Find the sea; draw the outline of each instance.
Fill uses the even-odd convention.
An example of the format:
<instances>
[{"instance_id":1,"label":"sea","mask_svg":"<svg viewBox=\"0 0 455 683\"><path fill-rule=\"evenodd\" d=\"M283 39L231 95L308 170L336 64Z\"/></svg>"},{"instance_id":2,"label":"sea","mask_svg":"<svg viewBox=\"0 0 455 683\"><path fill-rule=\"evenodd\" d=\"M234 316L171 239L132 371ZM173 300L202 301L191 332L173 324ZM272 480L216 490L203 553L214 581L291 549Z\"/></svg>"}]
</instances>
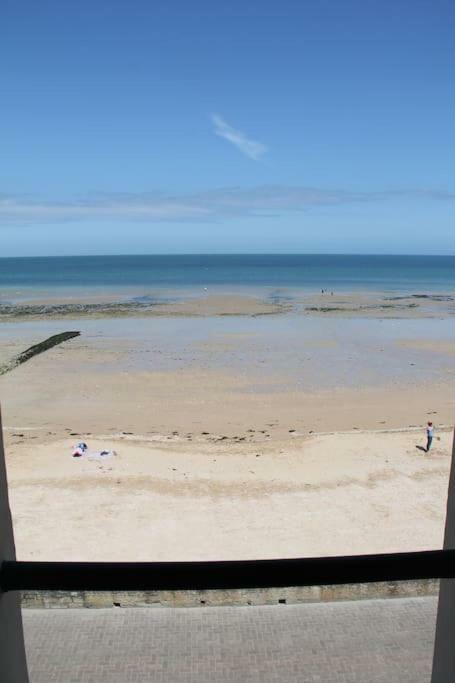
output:
<instances>
[{"instance_id":1,"label":"sea","mask_svg":"<svg viewBox=\"0 0 455 683\"><path fill-rule=\"evenodd\" d=\"M286 254L203 254L199 255L127 255L0 258L0 295L2 300L17 301L24 297L33 297L34 293L51 295L61 293L150 291L223 291L236 292L240 290L283 289L317 292L323 289L340 292L379 291L384 292L425 293L430 292L453 293L455 289L455 256L348 255Z\"/></svg>"}]
</instances>

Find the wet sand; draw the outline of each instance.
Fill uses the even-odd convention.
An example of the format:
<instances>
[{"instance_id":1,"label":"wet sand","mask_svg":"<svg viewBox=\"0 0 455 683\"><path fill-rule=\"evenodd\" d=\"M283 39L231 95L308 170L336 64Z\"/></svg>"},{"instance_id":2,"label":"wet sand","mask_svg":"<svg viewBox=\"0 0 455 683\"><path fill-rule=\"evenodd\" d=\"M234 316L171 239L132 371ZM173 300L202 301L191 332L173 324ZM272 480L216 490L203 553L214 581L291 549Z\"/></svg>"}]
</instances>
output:
<instances>
[{"instance_id":1,"label":"wet sand","mask_svg":"<svg viewBox=\"0 0 455 683\"><path fill-rule=\"evenodd\" d=\"M102 318L141 317L172 317L239 316L277 315L292 312L299 315L344 318L358 317L371 318L422 318L455 317L455 294L447 293L397 295L389 292L335 293L328 292L321 294L283 289L264 288L258 293L245 291L239 293L225 292L223 288L211 288L211 292L199 289L195 291L160 291L146 292L141 290L119 293L78 294L52 295L38 294L34 297L23 295L16 299L3 293L0 298L0 323L23 320L64 320L74 317L98 319Z\"/></svg>"},{"instance_id":2,"label":"wet sand","mask_svg":"<svg viewBox=\"0 0 455 683\"><path fill-rule=\"evenodd\" d=\"M434 321L429 329L426 321L335 321L284 316L266 318L228 318L71 321L72 328L81 330L81 336L43 353L0 378L6 434L22 432L40 439L48 435L57 438L69 433L116 434L123 431L169 435L174 431L196 438L204 431L218 436L281 439L291 428L303 432L406 427L420 425L430 416L439 424L452 424L455 404L455 379L451 341L455 335L455 320ZM28 345L62 330L58 322L46 323L19 323L0 327L0 365ZM409 344L413 334L414 346Z\"/></svg>"},{"instance_id":3,"label":"wet sand","mask_svg":"<svg viewBox=\"0 0 455 683\"><path fill-rule=\"evenodd\" d=\"M168 301L155 297L144 296L131 299L124 297L119 300L111 295L105 298L101 296L81 300L55 299L15 303L0 303L0 322L19 320L64 320L75 316L89 318L153 317L161 317L239 316L238 315L252 316L278 314L289 310L289 305L265 300L261 298L247 295L238 296L230 295L206 296Z\"/></svg>"}]
</instances>

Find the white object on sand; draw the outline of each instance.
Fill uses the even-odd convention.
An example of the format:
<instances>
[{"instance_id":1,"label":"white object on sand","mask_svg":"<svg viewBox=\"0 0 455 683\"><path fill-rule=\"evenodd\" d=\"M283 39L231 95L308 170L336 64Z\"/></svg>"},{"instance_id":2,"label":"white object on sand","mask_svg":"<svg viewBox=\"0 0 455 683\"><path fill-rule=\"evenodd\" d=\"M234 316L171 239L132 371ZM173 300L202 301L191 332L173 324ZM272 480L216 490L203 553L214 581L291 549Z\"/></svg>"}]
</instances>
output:
<instances>
[{"instance_id":1,"label":"white object on sand","mask_svg":"<svg viewBox=\"0 0 455 683\"><path fill-rule=\"evenodd\" d=\"M110 457L117 455L115 450L103 450L101 451L90 451L86 454L89 460L103 460Z\"/></svg>"}]
</instances>

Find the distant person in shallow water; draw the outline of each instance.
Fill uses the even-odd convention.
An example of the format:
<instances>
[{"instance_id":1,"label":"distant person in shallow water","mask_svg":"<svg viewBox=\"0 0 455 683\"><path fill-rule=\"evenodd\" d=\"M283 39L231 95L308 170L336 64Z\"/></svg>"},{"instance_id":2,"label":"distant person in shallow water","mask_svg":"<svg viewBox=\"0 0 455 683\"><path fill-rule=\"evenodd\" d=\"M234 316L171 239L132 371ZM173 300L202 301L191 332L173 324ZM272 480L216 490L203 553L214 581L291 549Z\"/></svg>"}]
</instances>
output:
<instances>
[{"instance_id":1,"label":"distant person in shallow water","mask_svg":"<svg viewBox=\"0 0 455 683\"><path fill-rule=\"evenodd\" d=\"M432 422L431 421L427 423L426 432L427 440L426 451L429 452L433 440L434 432L434 427Z\"/></svg>"}]
</instances>

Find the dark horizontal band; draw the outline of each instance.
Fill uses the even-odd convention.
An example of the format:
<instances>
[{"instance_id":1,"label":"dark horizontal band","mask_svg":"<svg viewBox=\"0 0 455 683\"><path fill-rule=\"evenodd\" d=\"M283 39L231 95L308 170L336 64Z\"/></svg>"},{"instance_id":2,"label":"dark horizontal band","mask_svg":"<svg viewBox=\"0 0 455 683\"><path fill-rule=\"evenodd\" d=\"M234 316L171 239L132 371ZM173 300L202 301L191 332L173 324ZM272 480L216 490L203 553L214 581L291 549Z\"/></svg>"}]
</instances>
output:
<instances>
[{"instance_id":1,"label":"dark horizontal band","mask_svg":"<svg viewBox=\"0 0 455 683\"><path fill-rule=\"evenodd\" d=\"M198 562L153 562L149 563L121 562L60 562L4 561L0 569L0 587L3 592L18 590L71 591L107 591L114 590L137 591L234 589L361 583L455 577L455 549L404 553L294 559Z\"/></svg>"}]
</instances>

